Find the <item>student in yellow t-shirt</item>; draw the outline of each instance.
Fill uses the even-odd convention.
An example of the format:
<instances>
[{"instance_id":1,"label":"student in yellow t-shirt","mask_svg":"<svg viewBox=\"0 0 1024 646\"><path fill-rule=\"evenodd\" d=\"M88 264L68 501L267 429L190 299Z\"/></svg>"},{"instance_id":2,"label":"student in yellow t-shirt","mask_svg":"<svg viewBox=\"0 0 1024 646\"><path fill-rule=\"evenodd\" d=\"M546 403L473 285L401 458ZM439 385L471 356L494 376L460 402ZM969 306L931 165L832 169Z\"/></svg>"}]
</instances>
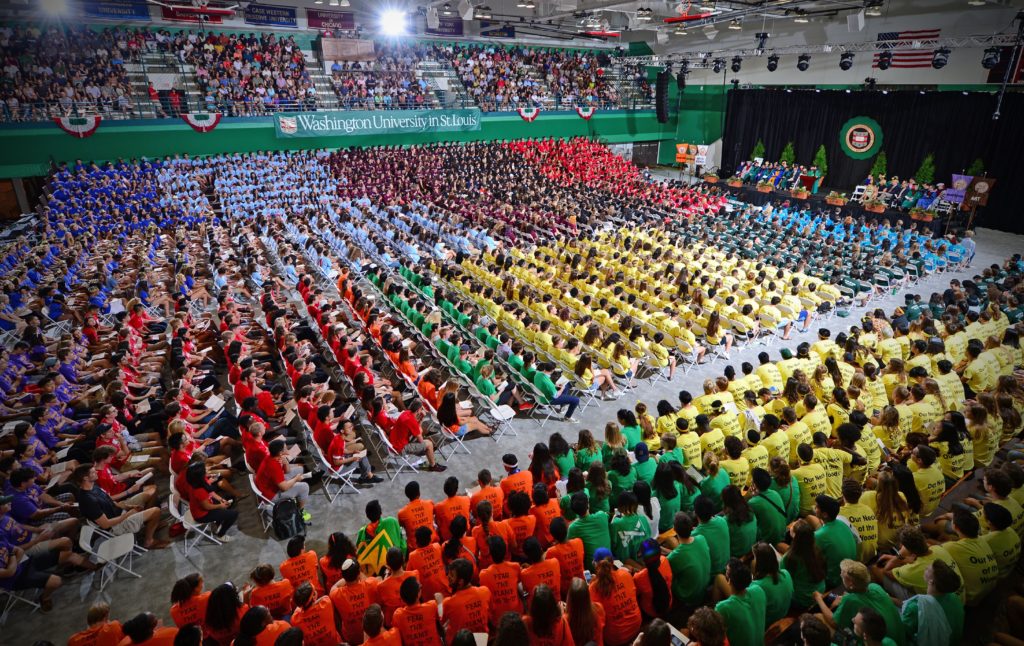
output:
<instances>
[{"instance_id":1,"label":"student in yellow t-shirt","mask_svg":"<svg viewBox=\"0 0 1024 646\"><path fill-rule=\"evenodd\" d=\"M919 445L912 450L911 460L916 469L912 469L915 486L921 499L921 508L920 513L922 517L930 515L934 512L946 489L945 478L937 463L938 456L935 450L926 445Z\"/></svg>"},{"instance_id":2,"label":"student in yellow t-shirt","mask_svg":"<svg viewBox=\"0 0 1024 646\"><path fill-rule=\"evenodd\" d=\"M724 441L724 447L728 458L721 460L719 466L729 474L730 483L741 489L745 487L749 478L750 468L749 461L743 455L744 443L740 438L733 436L727 436Z\"/></svg>"},{"instance_id":3,"label":"student in yellow t-shirt","mask_svg":"<svg viewBox=\"0 0 1024 646\"><path fill-rule=\"evenodd\" d=\"M812 394L808 394L804 397L803 401L806 412L801 419L808 427L812 435L819 433L823 433L826 437L831 435L832 427L824 406L820 406L818 399ZM839 497L834 494L833 497Z\"/></svg>"},{"instance_id":4,"label":"student in yellow t-shirt","mask_svg":"<svg viewBox=\"0 0 1024 646\"><path fill-rule=\"evenodd\" d=\"M814 447L814 453L813 462L822 465L826 475L825 492L829 496L837 499L841 497L841 491L844 474L849 467L865 465L866 461L862 456L840 449L829 447L827 435L821 433L815 433L812 438Z\"/></svg>"},{"instance_id":5,"label":"student in yellow t-shirt","mask_svg":"<svg viewBox=\"0 0 1024 646\"><path fill-rule=\"evenodd\" d=\"M977 517L969 511L958 508L953 511L953 528L959 536L958 540L945 543L943 546L956 563L964 582L965 598L965 606L978 606L994 588L998 582L998 565L989 544L979 537L980 525Z\"/></svg>"},{"instance_id":6,"label":"student in yellow t-shirt","mask_svg":"<svg viewBox=\"0 0 1024 646\"><path fill-rule=\"evenodd\" d=\"M859 501L864 490L860 483L854 480L848 479L843 482L842 489L842 504L840 510L840 515L846 518L856 530L860 540L858 544L857 559L863 563L867 563L874 557L876 549L878 536L878 523L874 511L868 506Z\"/></svg>"},{"instance_id":7,"label":"student in yellow t-shirt","mask_svg":"<svg viewBox=\"0 0 1024 646\"><path fill-rule=\"evenodd\" d=\"M759 444L765 448L768 452L769 460L775 457L780 456L788 462L790 452L789 439L788 435L780 430L780 421L778 417L772 414L766 414L762 419L760 431L762 438Z\"/></svg>"},{"instance_id":8,"label":"student in yellow t-shirt","mask_svg":"<svg viewBox=\"0 0 1024 646\"><path fill-rule=\"evenodd\" d=\"M812 435L806 423L797 419L796 413L794 409L788 406L782 409L782 419L789 442L790 451L789 460L790 464L798 464L798 458L797 450L800 444L806 444L810 445L812 442Z\"/></svg>"},{"instance_id":9,"label":"student in yellow t-shirt","mask_svg":"<svg viewBox=\"0 0 1024 646\"><path fill-rule=\"evenodd\" d=\"M822 465L814 462L814 450L809 444L803 443L798 446L797 454L801 464L790 474L798 482L800 494L800 505L799 516L805 516L813 513L815 500L818 495L825 493L826 474Z\"/></svg>"}]
</instances>

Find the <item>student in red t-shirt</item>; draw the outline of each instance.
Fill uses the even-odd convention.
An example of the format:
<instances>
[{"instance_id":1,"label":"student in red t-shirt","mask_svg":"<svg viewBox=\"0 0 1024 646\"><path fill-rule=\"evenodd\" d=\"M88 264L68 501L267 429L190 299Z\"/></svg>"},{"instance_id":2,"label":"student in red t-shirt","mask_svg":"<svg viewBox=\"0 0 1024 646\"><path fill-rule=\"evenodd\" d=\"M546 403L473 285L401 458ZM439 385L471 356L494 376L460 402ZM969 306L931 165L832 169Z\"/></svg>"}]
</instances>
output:
<instances>
[{"instance_id":1,"label":"student in red t-shirt","mask_svg":"<svg viewBox=\"0 0 1024 646\"><path fill-rule=\"evenodd\" d=\"M505 496L506 502L504 511L508 513L508 498L512 492L519 491L531 495L533 486L533 475L528 471L523 471L519 469L518 458L513 454L505 454L502 458L503 466L506 472L505 478L501 480L500 485Z\"/></svg>"},{"instance_id":2,"label":"student in red t-shirt","mask_svg":"<svg viewBox=\"0 0 1024 646\"><path fill-rule=\"evenodd\" d=\"M327 553L319 559L319 567L323 577L323 589L328 592L341 578L342 565L349 559L356 559L357 555L355 547L349 539L347 535L342 532L334 532L329 536L327 546Z\"/></svg>"},{"instance_id":3,"label":"student in red t-shirt","mask_svg":"<svg viewBox=\"0 0 1024 646\"><path fill-rule=\"evenodd\" d=\"M304 508L309 496L309 487L307 483L302 481L304 474L302 473L286 478L284 469L288 468L285 452L285 443L283 439L277 439L270 443L269 447L270 455L264 459L257 472L255 478L256 485L262 495L273 502L289 498L295 498L299 507L303 509L303 514L308 523L309 513Z\"/></svg>"},{"instance_id":4,"label":"student in red t-shirt","mask_svg":"<svg viewBox=\"0 0 1024 646\"><path fill-rule=\"evenodd\" d=\"M372 604L366 611L363 618L362 625L365 638L363 642L364 646L403 646L402 640L397 630L393 628L389 630L384 630L384 612L378 604Z\"/></svg>"},{"instance_id":5,"label":"student in red t-shirt","mask_svg":"<svg viewBox=\"0 0 1024 646\"><path fill-rule=\"evenodd\" d=\"M490 613L489 608L491 593L486 587L472 586L473 566L468 559L457 558L448 565L449 581L453 594L443 600L442 609L446 635L454 635L464 628L472 632L487 633Z\"/></svg>"},{"instance_id":6,"label":"student in red t-shirt","mask_svg":"<svg viewBox=\"0 0 1024 646\"><path fill-rule=\"evenodd\" d=\"M430 529L432 535L435 534L433 527L434 523L434 502L430 500L425 500L421 498L420 484L416 481L410 481L405 487L405 494L409 502L398 512L397 517L400 524L405 531L407 537L414 537L419 527L426 527Z\"/></svg>"},{"instance_id":7,"label":"student in red t-shirt","mask_svg":"<svg viewBox=\"0 0 1024 646\"><path fill-rule=\"evenodd\" d=\"M438 627L438 603L434 598L420 603L421 588L417 577L410 577L403 582L400 590L400 594L405 606L397 609L393 617L393 625L398 630L403 646L443 646ZM428 596L424 589L423 596Z\"/></svg>"},{"instance_id":8,"label":"student in red t-shirt","mask_svg":"<svg viewBox=\"0 0 1024 646\"><path fill-rule=\"evenodd\" d=\"M177 634L179 629L175 627L162 627L160 620L152 613L146 612L140 614L125 622L122 627L125 637L120 641L120 646L173 646Z\"/></svg>"},{"instance_id":9,"label":"student in red t-shirt","mask_svg":"<svg viewBox=\"0 0 1024 646\"><path fill-rule=\"evenodd\" d=\"M186 480L189 486L189 511L196 522L202 524L217 523L216 538L222 542L229 542L232 538L226 534L237 520L239 515L238 510L230 508L230 503L212 491L213 486L208 483L206 476L206 465L200 461L194 461L189 464L186 471Z\"/></svg>"},{"instance_id":10,"label":"student in red t-shirt","mask_svg":"<svg viewBox=\"0 0 1024 646\"><path fill-rule=\"evenodd\" d=\"M671 567L667 559L662 555L660 546L655 539L646 539L641 545L640 552L645 568L637 572L633 576L639 605L645 617L666 619L672 604L672 574Z\"/></svg>"},{"instance_id":11,"label":"student in red t-shirt","mask_svg":"<svg viewBox=\"0 0 1024 646\"><path fill-rule=\"evenodd\" d=\"M476 560L480 568L488 567L492 562L487 546L487 541L491 535L501 536L507 544L514 542L514 537L511 530L504 521L499 522L492 520L492 507L489 501L483 500L478 503L476 510L478 525L472 529L472 536L477 547Z\"/></svg>"},{"instance_id":12,"label":"student in red t-shirt","mask_svg":"<svg viewBox=\"0 0 1024 646\"><path fill-rule=\"evenodd\" d=\"M626 569L616 567L613 562L614 557L608 548L598 547L594 555L594 575L590 584L590 591L592 599L603 606L606 614L606 622L604 630L604 643L611 645L630 643L640 631L642 618L633 577Z\"/></svg>"},{"instance_id":13,"label":"student in red t-shirt","mask_svg":"<svg viewBox=\"0 0 1024 646\"><path fill-rule=\"evenodd\" d=\"M537 519L529 513L531 506L531 499L529 494L514 490L506 500L510 515L504 522L512 532L514 542L509 545L510 556L520 560L522 556L522 546L527 538L535 536Z\"/></svg>"},{"instance_id":14,"label":"student in red t-shirt","mask_svg":"<svg viewBox=\"0 0 1024 646\"><path fill-rule=\"evenodd\" d=\"M327 596L322 596L318 598L311 583L306 581L296 588L293 598L295 605L295 609L290 620L292 626L299 628L303 631L303 646L337 646L341 641L336 625L334 609L331 599Z\"/></svg>"},{"instance_id":15,"label":"student in red t-shirt","mask_svg":"<svg viewBox=\"0 0 1024 646\"><path fill-rule=\"evenodd\" d=\"M191 573L175 582L171 592L171 600L172 604L170 610L171 617L177 627L181 627L193 623L202 623L205 618L207 605L210 592L203 592L203 577L198 573Z\"/></svg>"},{"instance_id":16,"label":"student in red t-shirt","mask_svg":"<svg viewBox=\"0 0 1024 646\"><path fill-rule=\"evenodd\" d=\"M451 594L445 570L441 545L433 541L432 531L426 527L419 527L415 533L416 548L410 552L407 564L408 569L418 572L417 578L422 581L421 585L423 589L425 597L432 598L435 593L446 595Z\"/></svg>"},{"instance_id":17,"label":"student in red t-shirt","mask_svg":"<svg viewBox=\"0 0 1024 646\"><path fill-rule=\"evenodd\" d=\"M449 477L444 481L443 490L447 497L443 500L434 504L433 510L435 523L442 540L448 540L451 536L449 529L452 520L457 516L464 516L468 523L470 517L469 508L469 497L462 495L458 495L459 487L459 480L454 477Z\"/></svg>"},{"instance_id":18,"label":"student in red t-shirt","mask_svg":"<svg viewBox=\"0 0 1024 646\"><path fill-rule=\"evenodd\" d=\"M490 621L492 626L497 626L499 619L507 612L522 613L522 604L519 594L519 587L521 567L518 563L506 561L507 549L505 541L500 536L492 536L488 539L487 546L491 556L492 565L480 571L480 585L491 592L490 609Z\"/></svg>"}]
</instances>

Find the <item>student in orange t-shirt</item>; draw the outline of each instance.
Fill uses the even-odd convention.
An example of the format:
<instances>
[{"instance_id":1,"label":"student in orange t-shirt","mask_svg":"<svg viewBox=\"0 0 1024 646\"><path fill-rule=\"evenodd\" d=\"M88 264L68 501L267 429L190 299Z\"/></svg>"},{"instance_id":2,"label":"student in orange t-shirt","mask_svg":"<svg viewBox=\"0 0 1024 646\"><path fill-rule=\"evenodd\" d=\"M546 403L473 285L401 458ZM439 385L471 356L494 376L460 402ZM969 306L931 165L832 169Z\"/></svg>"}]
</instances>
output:
<instances>
[{"instance_id":1,"label":"student in orange t-shirt","mask_svg":"<svg viewBox=\"0 0 1024 646\"><path fill-rule=\"evenodd\" d=\"M421 603L421 588L417 577L411 577L403 581L400 591L401 598L405 605L395 611L393 618L393 625L398 630L403 646L443 646L438 627L438 602L432 599Z\"/></svg>"},{"instance_id":2,"label":"student in orange t-shirt","mask_svg":"<svg viewBox=\"0 0 1024 646\"><path fill-rule=\"evenodd\" d=\"M564 593L568 590L573 578L583 578L584 564L584 547L581 539L577 538L567 540L568 522L562 517L558 517L551 522L550 529L554 543L545 553L545 558L553 558L559 561L561 581L560 590Z\"/></svg>"},{"instance_id":3,"label":"student in orange t-shirt","mask_svg":"<svg viewBox=\"0 0 1024 646\"><path fill-rule=\"evenodd\" d=\"M533 505L530 509L530 514L536 519L536 523L534 535L538 538L542 547L546 547L553 543L549 529L550 524L555 518L562 517L562 512L558 498L551 498L548 494L547 487L542 483L536 483L533 488L532 497Z\"/></svg>"},{"instance_id":4,"label":"student in orange t-shirt","mask_svg":"<svg viewBox=\"0 0 1024 646\"><path fill-rule=\"evenodd\" d=\"M519 469L518 458L513 454L505 454L502 458L503 466L506 472L505 478L501 480L500 485L505 497L505 507L504 511L508 513L508 498L512 492L519 491L531 495L533 486L533 475L528 471L523 471Z\"/></svg>"},{"instance_id":5,"label":"student in orange t-shirt","mask_svg":"<svg viewBox=\"0 0 1024 646\"><path fill-rule=\"evenodd\" d=\"M392 626L391 622L394 611L403 605L399 591L404 580L418 575L417 571L409 571L404 569L405 561L404 551L397 547L390 547L386 554L386 564L390 574L382 580L377 590L377 601L381 606L384 613L384 622L386 626Z\"/></svg>"},{"instance_id":6,"label":"student in orange t-shirt","mask_svg":"<svg viewBox=\"0 0 1024 646\"><path fill-rule=\"evenodd\" d=\"M286 547L288 558L279 565L282 576L289 580L296 591L303 582L309 582L318 596L322 595L323 591L319 579L317 554L312 550L304 550L305 536L299 535L290 539Z\"/></svg>"},{"instance_id":7,"label":"student in orange t-shirt","mask_svg":"<svg viewBox=\"0 0 1024 646\"><path fill-rule=\"evenodd\" d=\"M433 533L435 506L433 501L421 499L420 486L418 482L412 481L405 486L405 494L409 501L397 514L398 521L406 533L406 537L413 537L419 527L429 527Z\"/></svg>"},{"instance_id":8,"label":"student in orange t-shirt","mask_svg":"<svg viewBox=\"0 0 1024 646\"><path fill-rule=\"evenodd\" d=\"M278 636L292 627L288 622L281 620L275 620L266 606L253 606L248 610L239 623L239 633L234 642L234 646L273 646Z\"/></svg>"},{"instance_id":9,"label":"student in orange t-shirt","mask_svg":"<svg viewBox=\"0 0 1024 646\"><path fill-rule=\"evenodd\" d=\"M459 558L451 562L448 566L449 581L453 594L443 600L441 612L446 634L454 635L462 629L467 629L471 632L488 633L489 610L491 591L485 587L476 587L471 585L473 566L467 559Z\"/></svg>"},{"instance_id":10,"label":"student in orange t-shirt","mask_svg":"<svg viewBox=\"0 0 1024 646\"><path fill-rule=\"evenodd\" d=\"M493 564L480 572L480 585L489 590L491 595L490 606L490 621L493 626L497 626L499 619L507 612L522 613L522 604L519 594L519 586L521 567L518 563L506 561L507 549L505 541L500 536L491 536L488 540L487 544Z\"/></svg>"},{"instance_id":11,"label":"student in orange t-shirt","mask_svg":"<svg viewBox=\"0 0 1024 646\"><path fill-rule=\"evenodd\" d=\"M421 527L416 530L415 539L417 548L410 552L407 564L408 569L418 572L417 578L422 581L421 585L426 598L432 598L436 592L446 596L451 593L443 560L442 547L438 544L432 541L432 531L426 527Z\"/></svg>"},{"instance_id":12,"label":"student in orange t-shirt","mask_svg":"<svg viewBox=\"0 0 1024 646\"><path fill-rule=\"evenodd\" d=\"M105 603L98 603L89 608L87 615L88 628L71 636L68 641L68 646L116 646L124 637L121 625L118 621L109 621L109 606Z\"/></svg>"},{"instance_id":13,"label":"student in orange t-shirt","mask_svg":"<svg viewBox=\"0 0 1024 646\"><path fill-rule=\"evenodd\" d=\"M373 604L366 611L364 615L362 625L365 638L363 642L364 646L404 646L397 630L393 628L389 630L384 630L384 613L379 605Z\"/></svg>"},{"instance_id":14,"label":"student in orange t-shirt","mask_svg":"<svg viewBox=\"0 0 1024 646\"><path fill-rule=\"evenodd\" d=\"M533 592L532 600L529 605L529 614L524 619L529 636L529 646L576 646L567 620L563 615L558 597L552 589L545 585L540 585Z\"/></svg>"},{"instance_id":15,"label":"student in orange t-shirt","mask_svg":"<svg viewBox=\"0 0 1024 646\"><path fill-rule=\"evenodd\" d=\"M509 544L510 556L518 559L522 557L522 546L527 538L535 535L537 518L530 514L531 502L530 496L526 493L515 491L507 498L507 505L511 516L504 521L512 532L514 542Z\"/></svg>"},{"instance_id":16,"label":"student in orange t-shirt","mask_svg":"<svg viewBox=\"0 0 1024 646\"><path fill-rule=\"evenodd\" d=\"M582 645L592 642L599 646L604 646L604 637L605 613L602 605L592 601L589 589L584 578L573 578L566 594L566 607L565 614L569 622L574 642Z\"/></svg>"},{"instance_id":17,"label":"student in orange t-shirt","mask_svg":"<svg viewBox=\"0 0 1024 646\"><path fill-rule=\"evenodd\" d=\"M328 537L327 553L319 559L319 566L324 580L323 589L328 592L341 578L341 568L347 559L357 559L357 552L355 547L349 539L347 535L342 532L334 532Z\"/></svg>"},{"instance_id":18,"label":"student in orange t-shirt","mask_svg":"<svg viewBox=\"0 0 1024 646\"><path fill-rule=\"evenodd\" d=\"M332 589L329 596L341 620L342 640L353 646L363 642L362 619L366 609L377 600L376 590L380 582L380 578L363 576L357 561L350 559L342 565L342 579Z\"/></svg>"},{"instance_id":19,"label":"student in orange t-shirt","mask_svg":"<svg viewBox=\"0 0 1024 646\"><path fill-rule=\"evenodd\" d=\"M522 587L528 593L527 604L528 608L535 588L539 585L547 585L554 593L557 599L561 599L561 575L559 561L554 558L544 558L543 549L536 537L529 537L524 543L523 549L527 565L521 572Z\"/></svg>"},{"instance_id":20,"label":"student in orange t-shirt","mask_svg":"<svg viewBox=\"0 0 1024 646\"><path fill-rule=\"evenodd\" d=\"M476 582L479 569L476 556L478 549L475 539L466 535L468 531L468 520L462 516L456 516L450 526L452 538L444 543L442 550L442 559L446 567L453 561L460 558L467 559L473 568L472 580Z\"/></svg>"},{"instance_id":21,"label":"student in orange t-shirt","mask_svg":"<svg viewBox=\"0 0 1024 646\"><path fill-rule=\"evenodd\" d=\"M459 483L457 477L449 477L444 481L443 490L447 497L444 501L434 503L434 519L442 540L446 541L452 537L449 528L452 520L457 516L464 516L468 522L470 517L469 508L469 497L458 495Z\"/></svg>"},{"instance_id":22,"label":"student in orange t-shirt","mask_svg":"<svg viewBox=\"0 0 1024 646\"><path fill-rule=\"evenodd\" d=\"M171 604L170 612L172 619L178 628L190 624L202 624L205 618L210 592L203 592L203 577L197 573L192 573L175 582L171 594Z\"/></svg>"},{"instance_id":23,"label":"student in orange t-shirt","mask_svg":"<svg viewBox=\"0 0 1024 646\"><path fill-rule=\"evenodd\" d=\"M606 622L604 630L604 642L609 645L626 644L632 642L640 630L642 619L633 578L627 570L618 568L613 563L614 557L608 548L598 547L594 555L594 575L590 584L590 591L592 599L603 606L606 614Z\"/></svg>"},{"instance_id":24,"label":"student in orange t-shirt","mask_svg":"<svg viewBox=\"0 0 1024 646\"><path fill-rule=\"evenodd\" d=\"M478 565L481 569L489 566L492 562L487 546L487 541L490 536L500 536L508 544L515 540L512 532L505 523L492 520L493 510L489 501L483 500L477 505L476 512L479 523L471 532L477 548L475 556Z\"/></svg>"},{"instance_id":25,"label":"student in orange t-shirt","mask_svg":"<svg viewBox=\"0 0 1024 646\"><path fill-rule=\"evenodd\" d=\"M274 581L275 571L271 564L260 564L249 574L254 585L246 601L251 606L265 606L275 618L282 618L290 615L294 607L293 602L294 587L288 579Z\"/></svg>"},{"instance_id":26,"label":"student in orange t-shirt","mask_svg":"<svg viewBox=\"0 0 1024 646\"><path fill-rule=\"evenodd\" d=\"M303 646L337 646L341 640L337 630L334 610L331 599L327 596L316 597L313 586L309 581L305 581L296 588L294 595L295 608L290 621L292 626L299 628L303 631Z\"/></svg>"},{"instance_id":27,"label":"student in orange t-shirt","mask_svg":"<svg viewBox=\"0 0 1024 646\"><path fill-rule=\"evenodd\" d=\"M650 618L666 618L671 607L672 603L671 587L672 583L672 572L668 560L662 555L660 547L657 541L653 539L647 539L641 543L640 554L645 567L633 575L639 605L645 617Z\"/></svg>"},{"instance_id":28,"label":"student in orange t-shirt","mask_svg":"<svg viewBox=\"0 0 1024 646\"><path fill-rule=\"evenodd\" d=\"M120 641L120 646L172 646L179 629L175 627L162 627L159 619L152 613L147 612L140 614L125 622L122 627L125 637Z\"/></svg>"},{"instance_id":29,"label":"student in orange t-shirt","mask_svg":"<svg viewBox=\"0 0 1024 646\"><path fill-rule=\"evenodd\" d=\"M470 497L470 508L473 512L477 509L479 502L485 500L491 503L493 511L493 516L494 520L501 520L505 497L504 493L500 487L492 483L492 476L489 470L483 469L478 474L478 484L480 489ZM475 518L473 522L478 522Z\"/></svg>"}]
</instances>

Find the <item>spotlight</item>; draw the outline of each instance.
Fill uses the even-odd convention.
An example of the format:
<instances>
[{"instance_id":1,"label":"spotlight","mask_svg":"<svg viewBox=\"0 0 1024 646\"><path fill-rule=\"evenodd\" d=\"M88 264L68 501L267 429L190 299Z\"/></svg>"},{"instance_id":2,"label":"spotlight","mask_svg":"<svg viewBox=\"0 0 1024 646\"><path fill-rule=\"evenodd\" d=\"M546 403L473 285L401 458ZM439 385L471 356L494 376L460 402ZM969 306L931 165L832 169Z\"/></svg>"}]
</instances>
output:
<instances>
[{"instance_id":1,"label":"spotlight","mask_svg":"<svg viewBox=\"0 0 1024 646\"><path fill-rule=\"evenodd\" d=\"M986 4L986 0L968 0L967 4L970 6L983 6Z\"/></svg>"},{"instance_id":2,"label":"spotlight","mask_svg":"<svg viewBox=\"0 0 1024 646\"><path fill-rule=\"evenodd\" d=\"M880 3L867 6L865 9L865 16L870 17L880 17L882 14L882 7Z\"/></svg>"},{"instance_id":3,"label":"spotlight","mask_svg":"<svg viewBox=\"0 0 1024 646\"><path fill-rule=\"evenodd\" d=\"M43 13L50 17L55 18L66 16L69 13L70 9L68 0L41 0L40 4L40 8Z\"/></svg>"},{"instance_id":4,"label":"spotlight","mask_svg":"<svg viewBox=\"0 0 1024 646\"><path fill-rule=\"evenodd\" d=\"M740 19L733 19L729 24L728 28L731 30L741 30L742 28Z\"/></svg>"},{"instance_id":5,"label":"spotlight","mask_svg":"<svg viewBox=\"0 0 1024 646\"><path fill-rule=\"evenodd\" d=\"M779 57L777 54L773 54L768 57L767 64L767 68L769 72L774 72L778 67L779 61Z\"/></svg>"},{"instance_id":6,"label":"spotlight","mask_svg":"<svg viewBox=\"0 0 1024 646\"><path fill-rule=\"evenodd\" d=\"M731 82L733 86L733 89L738 89L740 83L740 79L732 79Z\"/></svg>"},{"instance_id":7,"label":"spotlight","mask_svg":"<svg viewBox=\"0 0 1024 646\"><path fill-rule=\"evenodd\" d=\"M889 69L892 63L893 55L891 50L884 50L879 54L878 61L878 68L883 71Z\"/></svg>"},{"instance_id":8,"label":"spotlight","mask_svg":"<svg viewBox=\"0 0 1024 646\"><path fill-rule=\"evenodd\" d=\"M796 23L805 24L809 22L809 20L806 14L806 11L802 9L796 9L795 12L794 22Z\"/></svg>"},{"instance_id":9,"label":"spotlight","mask_svg":"<svg viewBox=\"0 0 1024 646\"><path fill-rule=\"evenodd\" d=\"M399 36L406 33L407 25L407 17L405 11L394 9L387 9L379 16L379 26L382 33L388 36Z\"/></svg>"},{"instance_id":10,"label":"spotlight","mask_svg":"<svg viewBox=\"0 0 1024 646\"><path fill-rule=\"evenodd\" d=\"M725 59L718 58L713 61L713 71L715 74L722 73L725 67Z\"/></svg>"},{"instance_id":11,"label":"spotlight","mask_svg":"<svg viewBox=\"0 0 1024 646\"><path fill-rule=\"evenodd\" d=\"M947 48L936 49L933 55L932 66L935 70L941 69L946 66L951 51Z\"/></svg>"},{"instance_id":12,"label":"spotlight","mask_svg":"<svg viewBox=\"0 0 1024 646\"><path fill-rule=\"evenodd\" d=\"M1001 50L997 47L991 47L984 50L982 61L983 68L988 69L993 69L999 64L1001 57Z\"/></svg>"},{"instance_id":13,"label":"spotlight","mask_svg":"<svg viewBox=\"0 0 1024 646\"><path fill-rule=\"evenodd\" d=\"M442 5L441 15L450 16L454 14L450 3L447 2Z\"/></svg>"},{"instance_id":14,"label":"spotlight","mask_svg":"<svg viewBox=\"0 0 1024 646\"><path fill-rule=\"evenodd\" d=\"M680 25L672 32L677 35L682 36L686 35L688 33L685 28L684 26Z\"/></svg>"},{"instance_id":15,"label":"spotlight","mask_svg":"<svg viewBox=\"0 0 1024 646\"><path fill-rule=\"evenodd\" d=\"M809 68L811 57L809 54L802 54L798 56L797 69L802 72L807 70Z\"/></svg>"},{"instance_id":16,"label":"spotlight","mask_svg":"<svg viewBox=\"0 0 1024 646\"><path fill-rule=\"evenodd\" d=\"M732 59L731 64L731 69L733 73L739 73L742 63L742 58L738 56Z\"/></svg>"},{"instance_id":17,"label":"spotlight","mask_svg":"<svg viewBox=\"0 0 1024 646\"><path fill-rule=\"evenodd\" d=\"M839 66L842 71L847 71L852 68L853 65L854 53L850 52L844 52L840 58Z\"/></svg>"}]
</instances>

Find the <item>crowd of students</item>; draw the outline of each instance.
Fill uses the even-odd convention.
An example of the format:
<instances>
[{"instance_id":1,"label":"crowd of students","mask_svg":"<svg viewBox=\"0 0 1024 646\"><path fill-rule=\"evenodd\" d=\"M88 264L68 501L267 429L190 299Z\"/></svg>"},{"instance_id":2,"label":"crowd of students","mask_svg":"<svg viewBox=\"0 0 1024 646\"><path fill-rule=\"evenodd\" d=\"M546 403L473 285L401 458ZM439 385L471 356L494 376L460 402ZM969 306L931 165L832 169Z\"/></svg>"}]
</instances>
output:
<instances>
[{"instance_id":1,"label":"crowd of students","mask_svg":"<svg viewBox=\"0 0 1024 646\"><path fill-rule=\"evenodd\" d=\"M409 482L407 506L388 515L374 500L356 540L335 532L322 559L293 539L278 582L271 564L255 567L252 591L222 583L205 598L201 578L185 577L171 593L176 631L146 612L117 625L103 606L91 610L89 635L128 643L281 642L463 643L465 631L490 633L498 642L581 643L666 643L671 623L702 644L754 644L804 610L817 609L794 624L807 644L851 631L868 643L891 639L957 643L965 615L1007 585L1018 560L1024 474L1016 461L1024 394L1012 373L1022 362L1017 322L1024 270L1017 256L919 305L916 299L889 315L879 309L846 333L819 332L817 340L705 381L701 392L618 410L601 434L582 428L573 442L556 432L527 456L503 455L500 477L482 469L474 484L448 478L436 504ZM335 153L268 153L68 167L54 174L38 229L5 248L4 328L13 351L3 353L4 417L17 420L5 442L0 587L15 591L41 589L45 609L64 574L93 567L70 548L83 522L112 535L137 534L145 547L162 548L160 490L145 482L150 469L173 476L170 500L221 543L232 539L242 493L225 461L230 456L254 477L251 495L271 506L294 502L309 523L307 465L311 457L323 477L351 468L355 487L379 485L376 468L393 468L398 454L443 472L444 447L469 434L492 435L499 427L491 402L574 407L583 393L560 385L606 346L608 367L591 361L589 391L632 386L641 368L618 350L642 346L625 317L643 324L644 311L625 289L641 267L601 267L611 280L589 297L599 343L587 328L575 354L551 334L561 315L513 324L471 299L459 272L517 263L505 240L531 235L549 252L579 244L579 262L603 254L605 213L593 212L574 224L589 235L573 244L554 222L511 215L499 194L487 208L455 218L431 181L412 181L411 158L386 148ZM504 159L513 146L429 147L424 168L445 169L461 160ZM707 260L685 284L738 289L745 278ZM534 179L559 199L579 190L597 201L604 179L594 174L591 185ZM636 236L642 254L669 254L657 230ZM681 216L653 208L623 217L662 223ZM947 489L964 492L972 494L936 512ZM382 564L367 557L370 544L389 546ZM523 343L562 361L543 361Z\"/></svg>"}]
</instances>

